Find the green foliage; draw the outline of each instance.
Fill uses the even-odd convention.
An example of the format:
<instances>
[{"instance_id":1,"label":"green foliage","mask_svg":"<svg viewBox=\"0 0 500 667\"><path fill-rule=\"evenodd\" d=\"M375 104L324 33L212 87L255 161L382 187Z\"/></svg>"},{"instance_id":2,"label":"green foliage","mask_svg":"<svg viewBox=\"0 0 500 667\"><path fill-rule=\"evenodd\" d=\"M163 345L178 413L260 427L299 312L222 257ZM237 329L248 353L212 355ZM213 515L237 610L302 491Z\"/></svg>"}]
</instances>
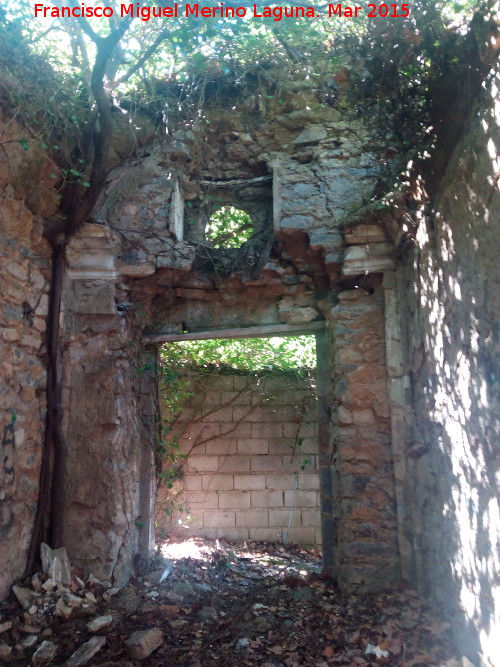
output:
<instances>
[{"instance_id":1,"label":"green foliage","mask_svg":"<svg viewBox=\"0 0 500 667\"><path fill-rule=\"evenodd\" d=\"M448 1L414 0L409 18L367 19L365 10L360 18L343 21L329 16L327 2L315 4L316 19L274 19L185 17L185 3L179 3L179 18L132 19L119 43L115 47L106 68L106 90L110 100L130 110L145 108L168 126L178 116L191 123L207 122L202 110L212 105L234 108L237 96L250 91L261 113L285 111L292 90L296 109L303 100L303 107L350 105L358 112L379 118L381 144L387 145L395 135L399 148L411 150L420 143L429 124L427 117L430 79L446 67L447 38L466 33L473 12L480 6L480 0L452 0ZM119 17L119 1L107 2L116 12L111 19L33 18L33 2L0 0L0 62L21 84L9 90L9 107L17 110L28 128L36 128L32 141L47 145L59 167L80 173L76 180L63 177L61 187L76 185L88 191L92 173L79 162L87 142L86 127L92 120L94 99L89 85L96 55L96 42L90 39L87 27L100 39L119 29L127 19ZM248 240L233 211L225 211L214 218L207 231L217 246L232 247L227 241ZM344 98L334 77L343 64L352 72L351 87ZM223 229L232 214L229 238ZM481 5L485 17L492 2ZM269 3L257 1L258 10ZM446 29L452 24L455 34ZM353 90L360 99L355 103Z\"/></svg>"},{"instance_id":2,"label":"green foliage","mask_svg":"<svg viewBox=\"0 0 500 667\"><path fill-rule=\"evenodd\" d=\"M315 336L307 336L258 338L234 340L219 339L199 341L187 341L167 344L162 351L162 360L175 368L185 367L190 365L202 369L222 368L227 367L243 371L257 371L261 370L276 371L296 371L300 369L313 369L316 365Z\"/></svg>"},{"instance_id":3,"label":"green foliage","mask_svg":"<svg viewBox=\"0 0 500 667\"><path fill-rule=\"evenodd\" d=\"M24 150L39 148L48 151L56 162L63 167L74 168L73 159L70 154L79 141L82 129L85 123L89 107L82 103L82 82L80 72L72 66L58 72L54 71L44 53L41 58L37 52L36 29L36 23L32 18L24 17L8 23L0 1L0 70L9 74L3 78L0 93L0 106L8 111L9 116L14 117L24 126L26 133L20 140L20 144ZM33 33L23 30L29 27L34 27ZM57 173L56 179L61 179L61 173Z\"/></svg>"},{"instance_id":4,"label":"green foliage","mask_svg":"<svg viewBox=\"0 0 500 667\"><path fill-rule=\"evenodd\" d=\"M251 238L253 230L253 223L251 217L244 211L231 206L222 206L212 214L205 230L206 239L212 241L214 248L238 248Z\"/></svg>"}]
</instances>

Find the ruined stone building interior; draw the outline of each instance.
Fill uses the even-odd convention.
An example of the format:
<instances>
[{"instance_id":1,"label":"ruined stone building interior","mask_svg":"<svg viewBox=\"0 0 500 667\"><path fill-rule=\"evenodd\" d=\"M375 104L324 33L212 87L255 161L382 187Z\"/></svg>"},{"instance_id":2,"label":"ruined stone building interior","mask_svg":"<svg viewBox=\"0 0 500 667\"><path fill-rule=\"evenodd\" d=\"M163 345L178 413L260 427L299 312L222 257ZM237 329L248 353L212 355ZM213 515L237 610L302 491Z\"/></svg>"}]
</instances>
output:
<instances>
[{"instance_id":1,"label":"ruined stone building interior","mask_svg":"<svg viewBox=\"0 0 500 667\"><path fill-rule=\"evenodd\" d=\"M58 519L57 547L64 547L73 566L119 589L136 576L136 565L155 552L158 435L162 419L160 351L164 344L175 340L308 335L314 337L317 360L313 396L303 379L268 375L251 386L241 373L214 375L202 399L185 412L181 445L188 451L179 483L194 516L184 535L214 540L288 542L320 548L322 572L344 593L376 594L404 581L442 611L456 650L474 665L499 665L500 605L498 542L500 526L498 490L500 369L499 179L500 131L499 81L492 56L459 130L438 145L434 164L403 163L397 136L382 132L370 113L361 112L355 66L333 70L335 98L326 104L324 88L312 79L287 77L276 92L273 70L248 69L244 87L220 71L209 77L202 102L203 122L192 122L188 108L158 122L138 111L131 125L128 110L113 113L114 128L104 182L95 205L64 245L57 364L61 380L58 412L65 454L42 467L48 401L53 387L47 340L55 252L44 230L57 215L59 203L53 157L38 141L24 147L25 121L8 110L0 91L0 162L1 340L0 597L6 601L27 570L45 474L62 481L51 502ZM208 221L220 209L243 211L251 221L251 234L237 246L214 244L207 236ZM1 90L15 89L15 74L0 72ZM299 442L308 465L289 449ZM387 183L387 174L397 166L400 180Z\"/></svg>"}]
</instances>

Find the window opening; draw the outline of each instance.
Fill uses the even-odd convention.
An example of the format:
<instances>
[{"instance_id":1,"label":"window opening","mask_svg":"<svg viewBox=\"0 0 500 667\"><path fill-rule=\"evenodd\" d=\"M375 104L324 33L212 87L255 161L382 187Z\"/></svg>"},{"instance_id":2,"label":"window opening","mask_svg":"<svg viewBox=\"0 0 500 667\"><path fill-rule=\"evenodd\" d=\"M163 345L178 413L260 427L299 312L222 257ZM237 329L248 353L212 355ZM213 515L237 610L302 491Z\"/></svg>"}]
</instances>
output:
<instances>
[{"instance_id":1,"label":"window opening","mask_svg":"<svg viewBox=\"0 0 500 667\"><path fill-rule=\"evenodd\" d=\"M242 210L231 206L222 206L215 211L211 216L205 228L205 238L212 243L215 248L239 248L252 237L254 229L253 222L249 214Z\"/></svg>"}]
</instances>

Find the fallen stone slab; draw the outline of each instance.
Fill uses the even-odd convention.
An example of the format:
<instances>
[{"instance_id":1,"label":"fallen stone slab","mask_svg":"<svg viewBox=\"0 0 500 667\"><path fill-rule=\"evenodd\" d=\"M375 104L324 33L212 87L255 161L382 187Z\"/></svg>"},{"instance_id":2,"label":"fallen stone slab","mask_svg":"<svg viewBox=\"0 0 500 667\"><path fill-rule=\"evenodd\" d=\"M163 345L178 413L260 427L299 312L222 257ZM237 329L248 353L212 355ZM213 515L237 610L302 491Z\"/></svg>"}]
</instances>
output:
<instances>
[{"instance_id":1,"label":"fallen stone slab","mask_svg":"<svg viewBox=\"0 0 500 667\"><path fill-rule=\"evenodd\" d=\"M161 583L167 579L169 575L172 570L172 564L166 564L165 567L156 570L149 574L144 577L144 582L150 584L151 586L155 586Z\"/></svg>"},{"instance_id":2,"label":"fallen stone slab","mask_svg":"<svg viewBox=\"0 0 500 667\"><path fill-rule=\"evenodd\" d=\"M74 608L81 606L82 602L82 598L79 597L67 592L64 592L61 597L67 606Z\"/></svg>"},{"instance_id":3,"label":"fallen stone slab","mask_svg":"<svg viewBox=\"0 0 500 667\"><path fill-rule=\"evenodd\" d=\"M33 593L31 589L14 585L12 589L13 592L18 601L25 610L28 610L32 603L33 597Z\"/></svg>"},{"instance_id":4,"label":"fallen stone slab","mask_svg":"<svg viewBox=\"0 0 500 667\"><path fill-rule=\"evenodd\" d=\"M21 641L21 645L23 649L27 649L32 648L37 644L38 640L38 636L36 635L31 634L26 637Z\"/></svg>"},{"instance_id":5,"label":"fallen stone slab","mask_svg":"<svg viewBox=\"0 0 500 667\"><path fill-rule=\"evenodd\" d=\"M112 624L114 618L110 615L106 615L98 617L87 623L87 629L91 632L97 632L102 629L107 627Z\"/></svg>"},{"instance_id":6,"label":"fallen stone slab","mask_svg":"<svg viewBox=\"0 0 500 667\"><path fill-rule=\"evenodd\" d=\"M80 667L88 663L106 643L106 637L92 637L92 638L75 651L67 661L63 663L63 667Z\"/></svg>"},{"instance_id":7,"label":"fallen stone slab","mask_svg":"<svg viewBox=\"0 0 500 667\"><path fill-rule=\"evenodd\" d=\"M105 580L101 580L97 578L91 573L90 573L87 579L87 582L89 586L94 587L100 586L108 590L111 586L111 582Z\"/></svg>"},{"instance_id":8,"label":"fallen stone slab","mask_svg":"<svg viewBox=\"0 0 500 667\"><path fill-rule=\"evenodd\" d=\"M71 567L65 547L63 547L56 549L51 549L47 544L41 543L40 552L42 563L42 568L44 573L48 573L50 578L57 583L70 584L71 580Z\"/></svg>"},{"instance_id":9,"label":"fallen stone slab","mask_svg":"<svg viewBox=\"0 0 500 667\"><path fill-rule=\"evenodd\" d=\"M240 652L248 648L250 641L248 638L240 638L236 641L235 646L235 651Z\"/></svg>"},{"instance_id":10,"label":"fallen stone slab","mask_svg":"<svg viewBox=\"0 0 500 667\"><path fill-rule=\"evenodd\" d=\"M40 627L28 624L26 624L19 629L25 634L32 634L37 635L41 633L42 632L42 628Z\"/></svg>"},{"instance_id":11,"label":"fallen stone slab","mask_svg":"<svg viewBox=\"0 0 500 667\"><path fill-rule=\"evenodd\" d=\"M193 587L190 583L181 581L182 582L176 582L172 587L171 592L175 595L182 599L194 595L194 591Z\"/></svg>"},{"instance_id":12,"label":"fallen stone slab","mask_svg":"<svg viewBox=\"0 0 500 667\"><path fill-rule=\"evenodd\" d=\"M11 621L7 621L5 622L0 624L0 634L1 634L6 631L11 629L13 624L12 623Z\"/></svg>"},{"instance_id":13,"label":"fallen stone slab","mask_svg":"<svg viewBox=\"0 0 500 667\"><path fill-rule=\"evenodd\" d=\"M123 589L113 598L113 602L108 611L112 614L114 613L119 614L125 613L126 614L133 614L139 606L141 600L132 586L128 586Z\"/></svg>"},{"instance_id":14,"label":"fallen stone slab","mask_svg":"<svg viewBox=\"0 0 500 667\"><path fill-rule=\"evenodd\" d=\"M53 642L46 640L44 640L40 645L35 652L32 657L32 665L40 665L51 662L55 657L58 650L58 646Z\"/></svg>"},{"instance_id":15,"label":"fallen stone slab","mask_svg":"<svg viewBox=\"0 0 500 667\"><path fill-rule=\"evenodd\" d=\"M73 611L73 608L66 604L61 597L57 602L54 609L54 616L62 617L63 618L68 619L71 615Z\"/></svg>"},{"instance_id":16,"label":"fallen stone slab","mask_svg":"<svg viewBox=\"0 0 500 667\"><path fill-rule=\"evenodd\" d=\"M134 632L125 642L130 657L139 660L143 660L153 653L163 642L163 633L157 628L152 628L148 630Z\"/></svg>"},{"instance_id":17,"label":"fallen stone slab","mask_svg":"<svg viewBox=\"0 0 500 667\"><path fill-rule=\"evenodd\" d=\"M12 652L12 647L7 644L3 643L1 644L0 645L0 659L3 659L9 657Z\"/></svg>"},{"instance_id":18,"label":"fallen stone slab","mask_svg":"<svg viewBox=\"0 0 500 667\"><path fill-rule=\"evenodd\" d=\"M56 586L56 582L50 577L41 585L41 587L44 591L48 592L52 591L55 587Z\"/></svg>"}]
</instances>

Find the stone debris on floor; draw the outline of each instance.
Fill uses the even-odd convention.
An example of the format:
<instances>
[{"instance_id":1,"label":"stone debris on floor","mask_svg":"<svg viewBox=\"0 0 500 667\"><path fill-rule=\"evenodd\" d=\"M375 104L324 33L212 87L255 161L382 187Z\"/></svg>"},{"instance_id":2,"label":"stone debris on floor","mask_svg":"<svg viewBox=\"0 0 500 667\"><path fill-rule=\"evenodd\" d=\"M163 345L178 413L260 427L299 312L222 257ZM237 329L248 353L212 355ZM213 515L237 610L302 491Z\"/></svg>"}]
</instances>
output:
<instances>
[{"instance_id":1,"label":"stone debris on floor","mask_svg":"<svg viewBox=\"0 0 500 667\"><path fill-rule=\"evenodd\" d=\"M267 667L283 667L345 665L401 665L405 667L470 667L472 663L454 654L446 633L450 626L424 605L415 591L400 586L376 595L342 595L331 580L322 577L320 551L281 544L211 541L194 538L181 542L169 541L160 546L150 564L128 585L119 589L71 567L65 549L52 550L43 546L43 569L13 587L11 596L0 606L0 665L44 665L126 667L134 665L185 665L191 667L261 665Z\"/></svg>"}]
</instances>

